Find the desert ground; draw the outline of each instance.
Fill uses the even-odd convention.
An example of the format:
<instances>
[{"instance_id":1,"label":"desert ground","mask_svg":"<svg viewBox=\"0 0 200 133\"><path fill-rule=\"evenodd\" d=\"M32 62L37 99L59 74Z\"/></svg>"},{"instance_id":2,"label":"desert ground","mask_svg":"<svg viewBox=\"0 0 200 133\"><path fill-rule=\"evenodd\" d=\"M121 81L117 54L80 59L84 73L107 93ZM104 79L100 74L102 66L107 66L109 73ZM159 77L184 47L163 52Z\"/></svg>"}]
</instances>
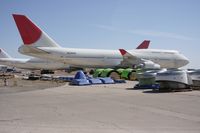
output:
<instances>
[{"instance_id":1,"label":"desert ground","mask_svg":"<svg viewBox=\"0 0 200 133\"><path fill-rule=\"evenodd\" d=\"M8 85L4 86L3 81L0 81L0 133L14 133L18 132L23 133L61 133L65 132L80 133L155 133L200 133L200 91L176 92L160 93L149 90L137 90L132 87L138 82L134 81L128 81L124 84L117 84L81 86L71 86L66 83L61 83L49 81L31 81L19 79L8 80Z\"/></svg>"}]
</instances>

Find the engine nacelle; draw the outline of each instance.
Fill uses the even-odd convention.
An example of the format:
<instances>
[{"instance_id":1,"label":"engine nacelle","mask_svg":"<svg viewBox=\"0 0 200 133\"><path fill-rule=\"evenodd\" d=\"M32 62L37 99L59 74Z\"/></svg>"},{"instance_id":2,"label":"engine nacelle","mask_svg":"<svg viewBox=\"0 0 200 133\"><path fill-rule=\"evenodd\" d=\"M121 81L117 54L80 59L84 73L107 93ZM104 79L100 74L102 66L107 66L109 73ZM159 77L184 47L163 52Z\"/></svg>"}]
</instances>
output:
<instances>
[{"instance_id":1,"label":"engine nacelle","mask_svg":"<svg viewBox=\"0 0 200 133\"><path fill-rule=\"evenodd\" d=\"M155 63L151 61L146 61L143 63L139 65L143 68L152 69L160 69L160 65Z\"/></svg>"}]
</instances>

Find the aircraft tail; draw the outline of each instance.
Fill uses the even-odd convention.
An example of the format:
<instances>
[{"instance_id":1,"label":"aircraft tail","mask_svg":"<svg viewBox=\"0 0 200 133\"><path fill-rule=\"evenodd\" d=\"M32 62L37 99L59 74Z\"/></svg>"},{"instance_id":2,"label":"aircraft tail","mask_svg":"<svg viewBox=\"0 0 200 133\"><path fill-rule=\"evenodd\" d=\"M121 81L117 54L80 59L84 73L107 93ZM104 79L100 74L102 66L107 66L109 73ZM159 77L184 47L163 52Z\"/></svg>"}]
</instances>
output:
<instances>
[{"instance_id":1,"label":"aircraft tail","mask_svg":"<svg viewBox=\"0 0 200 133\"><path fill-rule=\"evenodd\" d=\"M2 49L0 49L0 58L11 58L11 56Z\"/></svg>"},{"instance_id":2,"label":"aircraft tail","mask_svg":"<svg viewBox=\"0 0 200 133\"><path fill-rule=\"evenodd\" d=\"M13 17L16 24L19 32L23 41L24 45L26 46L43 47L61 47L52 39L43 31L36 25L27 17L24 15L17 14L13 14Z\"/></svg>"},{"instance_id":3,"label":"aircraft tail","mask_svg":"<svg viewBox=\"0 0 200 133\"><path fill-rule=\"evenodd\" d=\"M148 49L150 42L150 40L145 40L135 49Z\"/></svg>"}]
</instances>

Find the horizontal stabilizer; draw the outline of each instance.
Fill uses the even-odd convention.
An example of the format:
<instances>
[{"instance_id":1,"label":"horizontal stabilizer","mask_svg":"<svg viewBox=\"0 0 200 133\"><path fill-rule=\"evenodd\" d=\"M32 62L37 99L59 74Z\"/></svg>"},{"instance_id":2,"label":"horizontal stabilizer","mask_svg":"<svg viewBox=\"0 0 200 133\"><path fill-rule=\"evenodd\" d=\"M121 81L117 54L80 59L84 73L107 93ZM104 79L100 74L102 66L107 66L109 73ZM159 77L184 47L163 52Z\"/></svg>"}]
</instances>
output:
<instances>
[{"instance_id":1,"label":"horizontal stabilizer","mask_svg":"<svg viewBox=\"0 0 200 133\"><path fill-rule=\"evenodd\" d=\"M11 58L11 56L2 49L0 49L0 58Z\"/></svg>"}]
</instances>

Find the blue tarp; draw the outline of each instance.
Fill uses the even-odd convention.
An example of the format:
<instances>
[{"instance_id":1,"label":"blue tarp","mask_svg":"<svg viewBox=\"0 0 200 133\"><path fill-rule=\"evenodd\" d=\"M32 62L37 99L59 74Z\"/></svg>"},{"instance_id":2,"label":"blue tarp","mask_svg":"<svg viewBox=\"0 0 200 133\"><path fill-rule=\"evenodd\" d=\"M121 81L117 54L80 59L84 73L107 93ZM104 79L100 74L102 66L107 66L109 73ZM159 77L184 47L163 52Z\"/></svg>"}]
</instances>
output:
<instances>
[{"instance_id":1,"label":"blue tarp","mask_svg":"<svg viewBox=\"0 0 200 133\"><path fill-rule=\"evenodd\" d=\"M83 71L78 71L75 76L74 79L87 79L85 73L84 75Z\"/></svg>"},{"instance_id":2,"label":"blue tarp","mask_svg":"<svg viewBox=\"0 0 200 133\"><path fill-rule=\"evenodd\" d=\"M90 78L88 79L91 84L103 84L101 80L97 78Z\"/></svg>"},{"instance_id":3,"label":"blue tarp","mask_svg":"<svg viewBox=\"0 0 200 133\"><path fill-rule=\"evenodd\" d=\"M114 84L115 83L113 79L109 77L105 77L107 78L98 78L105 84Z\"/></svg>"},{"instance_id":4,"label":"blue tarp","mask_svg":"<svg viewBox=\"0 0 200 133\"><path fill-rule=\"evenodd\" d=\"M85 79L73 79L70 83L70 85L90 85L90 84L89 80Z\"/></svg>"},{"instance_id":5,"label":"blue tarp","mask_svg":"<svg viewBox=\"0 0 200 133\"><path fill-rule=\"evenodd\" d=\"M87 76L82 72L84 71L78 71L75 76L74 79L69 83L72 85L90 85L90 84L89 80L85 77Z\"/></svg>"},{"instance_id":6,"label":"blue tarp","mask_svg":"<svg viewBox=\"0 0 200 133\"><path fill-rule=\"evenodd\" d=\"M93 78L88 76L83 73L83 71L78 71L73 79L71 80L70 85L84 85L99 84L107 84L122 83L126 83L125 80L113 80L113 79L109 77L101 78Z\"/></svg>"}]
</instances>

